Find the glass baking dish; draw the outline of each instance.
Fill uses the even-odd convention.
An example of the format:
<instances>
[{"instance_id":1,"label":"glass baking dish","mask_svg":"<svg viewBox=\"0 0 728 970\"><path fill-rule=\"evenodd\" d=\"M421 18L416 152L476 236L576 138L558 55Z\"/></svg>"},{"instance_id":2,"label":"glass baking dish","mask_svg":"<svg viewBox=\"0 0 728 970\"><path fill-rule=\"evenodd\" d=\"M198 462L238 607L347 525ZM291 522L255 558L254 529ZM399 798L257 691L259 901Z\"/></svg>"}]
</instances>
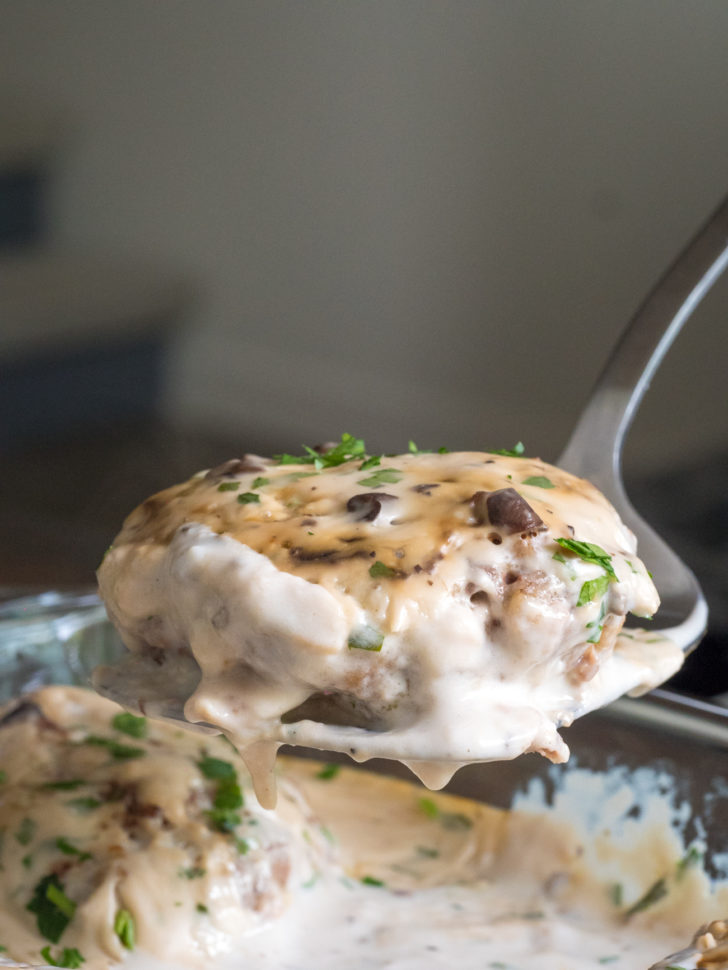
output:
<instances>
[{"instance_id":1,"label":"glass baking dish","mask_svg":"<svg viewBox=\"0 0 728 970\"><path fill-rule=\"evenodd\" d=\"M582 718L562 733L573 754L566 765L555 766L533 753L511 761L468 766L458 771L445 790L502 808L540 801L546 810L555 805L557 813L570 810L562 795L575 775L604 781L605 798L616 789L609 779L616 779L622 789L635 793L626 815L640 817L640 794L646 791L672 805L672 815L684 847L700 845L707 874L718 883L728 880L728 710L659 689L644 698L622 700ZM111 663L124 649L96 595L87 591L79 594L47 593L0 604L0 702L47 684L88 685L91 671L100 663ZM411 777L407 769L393 762L375 760L366 764L369 769L400 777ZM326 753L326 761L349 763L345 756ZM321 752L297 750L304 757L322 758ZM600 817L593 817L591 826L604 825Z\"/></svg>"}]
</instances>

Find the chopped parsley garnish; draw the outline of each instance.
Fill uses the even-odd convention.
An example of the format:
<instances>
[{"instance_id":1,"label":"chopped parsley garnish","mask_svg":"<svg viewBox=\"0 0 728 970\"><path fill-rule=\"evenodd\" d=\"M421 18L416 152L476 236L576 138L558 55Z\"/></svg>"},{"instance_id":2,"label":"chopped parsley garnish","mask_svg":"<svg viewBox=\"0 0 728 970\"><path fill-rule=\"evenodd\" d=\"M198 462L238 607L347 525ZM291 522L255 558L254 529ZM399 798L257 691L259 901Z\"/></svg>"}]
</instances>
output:
<instances>
[{"instance_id":1,"label":"chopped parsley garnish","mask_svg":"<svg viewBox=\"0 0 728 970\"><path fill-rule=\"evenodd\" d=\"M6 783L7 779L7 772L4 770L0 770L0 784Z\"/></svg>"},{"instance_id":2,"label":"chopped parsley garnish","mask_svg":"<svg viewBox=\"0 0 728 970\"><path fill-rule=\"evenodd\" d=\"M411 454L430 454L434 453L434 449L420 449L413 440L410 440L408 444L408 449ZM448 454L450 450L442 446L435 451L439 454Z\"/></svg>"},{"instance_id":3,"label":"chopped parsley garnish","mask_svg":"<svg viewBox=\"0 0 728 970\"><path fill-rule=\"evenodd\" d=\"M89 796L86 797L80 797L70 800L66 804L80 812L85 813L97 809L103 804L99 799Z\"/></svg>"},{"instance_id":4,"label":"chopped parsley garnish","mask_svg":"<svg viewBox=\"0 0 728 970\"><path fill-rule=\"evenodd\" d=\"M29 869L33 866L33 858L31 854L27 854L22 858L21 863L25 869Z\"/></svg>"},{"instance_id":5,"label":"chopped parsley garnish","mask_svg":"<svg viewBox=\"0 0 728 970\"><path fill-rule=\"evenodd\" d=\"M246 855L250 850L250 846L249 842L245 839L241 838L236 838L234 843L237 851L240 855Z\"/></svg>"},{"instance_id":6,"label":"chopped parsley garnish","mask_svg":"<svg viewBox=\"0 0 728 970\"><path fill-rule=\"evenodd\" d=\"M247 504L260 503L260 497L257 493L253 492L245 492L238 495L237 498L238 503L243 504Z\"/></svg>"},{"instance_id":7,"label":"chopped parsley garnish","mask_svg":"<svg viewBox=\"0 0 728 970\"><path fill-rule=\"evenodd\" d=\"M178 874L181 878L192 880L197 878L201 878L206 875L206 869L198 866L188 867L179 869Z\"/></svg>"},{"instance_id":8,"label":"chopped parsley garnish","mask_svg":"<svg viewBox=\"0 0 728 970\"><path fill-rule=\"evenodd\" d=\"M90 853L80 850L66 839L63 837L58 837L55 842L56 848L63 853L67 855L78 857L79 861L83 861L93 858Z\"/></svg>"},{"instance_id":9,"label":"chopped parsley garnish","mask_svg":"<svg viewBox=\"0 0 728 970\"><path fill-rule=\"evenodd\" d=\"M334 779L339 773L341 769L341 765L334 763L327 763L314 775L317 779L326 781Z\"/></svg>"},{"instance_id":10,"label":"chopped parsley garnish","mask_svg":"<svg viewBox=\"0 0 728 970\"><path fill-rule=\"evenodd\" d=\"M77 948L63 948L61 952L55 957L52 956L50 946L46 945L40 952L46 964L52 966L62 968L67 968L67 970L78 970L85 959Z\"/></svg>"},{"instance_id":11,"label":"chopped parsley garnish","mask_svg":"<svg viewBox=\"0 0 728 970\"><path fill-rule=\"evenodd\" d=\"M81 779L71 779L67 780L46 783L41 786L43 789L52 790L70 791L78 788L86 783Z\"/></svg>"},{"instance_id":12,"label":"chopped parsley garnish","mask_svg":"<svg viewBox=\"0 0 728 970\"><path fill-rule=\"evenodd\" d=\"M252 489L257 489L265 486L269 484L270 480L269 478L259 476L254 479L251 486Z\"/></svg>"},{"instance_id":13,"label":"chopped parsley garnish","mask_svg":"<svg viewBox=\"0 0 728 970\"><path fill-rule=\"evenodd\" d=\"M381 880L375 877L368 875L363 876L360 881L364 885L375 887L384 887L385 883Z\"/></svg>"},{"instance_id":14,"label":"chopped parsley garnish","mask_svg":"<svg viewBox=\"0 0 728 970\"><path fill-rule=\"evenodd\" d=\"M511 449L498 449L490 453L509 457L523 457L525 450L525 445L520 441Z\"/></svg>"},{"instance_id":15,"label":"chopped parsley garnish","mask_svg":"<svg viewBox=\"0 0 728 970\"><path fill-rule=\"evenodd\" d=\"M200 771L207 779L216 780L226 778L235 778L236 773L233 765L229 762L210 756L205 756L197 763Z\"/></svg>"},{"instance_id":16,"label":"chopped parsley garnish","mask_svg":"<svg viewBox=\"0 0 728 970\"><path fill-rule=\"evenodd\" d=\"M611 901L614 906L620 908L623 904L623 887L621 883L615 883L610 886L609 891L609 896Z\"/></svg>"},{"instance_id":17,"label":"chopped parsley garnish","mask_svg":"<svg viewBox=\"0 0 728 970\"><path fill-rule=\"evenodd\" d=\"M37 827L37 822L29 817L26 817L21 820L18 830L15 834L16 840L23 846L28 846L34 837Z\"/></svg>"},{"instance_id":18,"label":"chopped parsley garnish","mask_svg":"<svg viewBox=\"0 0 728 970\"><path fill-rule=\"evenodd\" d=\"M366 478L357 481L357 484L362 485L368 488L378 488L385 484L393 484L401 480L402 476L402 472L396 469L390 468L384 468L374 472L374 474Z\"/></svg>"},{"instance_id":19,"label":"chopped parsley garnish","mask_svg":"<svg viewBox=\"0 0 728 970\"><path fill-rule=\"evenodd\" d=\"M558 538L554 540L564 549L573 553L584 562L600 566L604 571L605 575L584 582L579 593L576 605L583 606L602 596L598 618L586 624L588 629L592 631L586 642L591 643L597 643L601 637L607 610L605 594L610 582L619 580L612 565L612 557L603 548L596 544L574 539Z\"/></svg>"},{"instance_id":20,"label":"chopped parsley garnish","mask_svg":"<svg viewBox=\"0 0 728 970\"><path fill-rule=\"evenodd\" d=\"M591 634L586 640L587 643L596 643L600 640L603 628L607 610L606 605L606 598L603 598L600 604L599 614L595 620L586 624L586 628L592 630Z\"/></svg>"},{"instance_id":21,"label":"chopped parsley garnish","mask_svg":"<svg viewBox=\"0 0 728 970\"><path fill-rule=\"evenodd\" d=\"M556 487L550 479L544 476L531 476L523 480L522 484L534 486L544 489L553 489Z\"/></svg>"},{"instance_id":22,"label":"chopped parsley garnish","mask_svg":"<svg viewBox=\"0 0 728 970\"><path fill-rule=\"evenodd\" d=\"M416 848L417 854L423 858L434 859L439 857L440 853L438 849L426 846L417 846Z\"/></svg>"},{"instance_id":23,"label":"chopped parsley garnish","mask_svg":"<svg viewBox=\"0 0 728 970\"><path fill-rule=\"evenodd\" d=\"M423 797L418 800L418 807L426 816L434 820L438 820L444 828L451 831L471 829L474 821L468 816L462 813L450 812L442 812L440 808L433 799L427 797Z\"/></svg>"},{"instance_id":24,"label":"chopped parsley garnish","mask_svg":"<svg viewBox=\"0 0 728 970\"><path fill-rule=\"evenodd\" d=\"M359 466L359 470L367 470L374 467L381 465L381 456L372 456L367 459Z\"/></svg>"},{"instance_id":25,"label":"chopped parsley garnish","mask_svg":"<svg viewBox=\"0 0 728 970\"><path fill-rule=\"evenodd\" d=\"M240 488L240 483L235 481L227 481L219 484L217 490L220 492L236 491Z\"/></svg>"},{"instance_id":26,"label":"chopped parsley garnish","mask_svg":"<svg viewBox=\"0 0 728 970\"><path fill-rule=\"evenodd\" d=\"M33 891L33 896L25 908L36 915L38 929L42 936L56 944L75 914L76 904L65 895L62 883L54 873L44 877L38 882Z\"/></svg>"},{"instance_id":27,"label":"chopped parsley garnish","mask_svg":"<svg viewBox=\"0 0 728 970\"><path fill-rule=\"evenodd\" d=\"M129 911L122 908L117 911L114 922L114 931L117 936L124 947L129 950L133 950L135 943L135 925L133 917Z\"/></svg>"},{"instance_id":28,"label":"chopped parsley garnish","mask_svg":"<svg viewBox=\"0 0 728 970\"><path fill-rule=\"evenodd\" d=\"M579 595L576 603L577 607L584 605L593 600L603 596L606 592L610 582L609 576L605 574L592 580L585 581L581 587Z\"/></svg>"},{"instance_id":29,"label":"chopped parsley garnish","mask_svg":"<svg viewBox=\"0 0 728 970\"><path fill-rule=\"evenodd\" d=\"M428 817L434 819L440 817L440 810L436 803L431 798L423 797L418 800L418 808Z\"/></svg>"},{"instance_id":30,"label":"chopped parsley garnish","mask_svg":"<svg viewBox=\"0 0 728 970\"><path fill-rule=\"evenodd\" d=\"M593 543L573 539L561 538L554 540L563 548L573 553L585 562L595 564L601 566L605 571L612 581L617 581L618 578L612 566L611 561L612 557L602 548L598 545Z\"/></svg>"},{"instance_id":31,"label":"chopped parsley garnish","mask_svg":"<svg viewBox=\"0 0 728 970\"><path fill-rule=\"evenodd\" d=\"M356 629L350 633L348 640L348 648L368 650L377 652L381 650L384 637L382 633L373 627L369 626L365 626ZM372 572L378 564L376 562L369 570L370 575L375 578L380 575L394 575L394 569L387 572ZM383 566L384 570L390 569L379 562L379 566Z\"/></svg>"},{"instance_id":32,"label":"chopped parsley garnish","mask_svg":"<svg viewBox=\"0 0 728 970\"><path fill-rule=\"evenodd\" d=\"M93 735L89 735L80 743L106 748L114 760L128 760L138 758L143 756L147 753L144 749L120 744L115 740Z\"/></svg>"},{"instance_id":33,"label":"chopped parsley garnish","mask_svg":"<svg viewBox=\"0 0 728 970\"><path fill-rule=\"evenodd\" d=\"M132 737L139 739L145 738L147 733L147 721L145 717L135 715L128 712L123 712L116 715L112 721L112 727L118 731Z\"/></svg>"},{"instance_id":34,"label":"chopped parsley garnish","mask_svg":"<svg viewBox=\"0 0 728 970\"><path fill-rule=\"evenodd\" d=\"M668 894L668 888L664 877L659 879L644 893L642 897L626 910L625 917L629 918L647 909L656 903Z\"/></svg>"},{"instance_id":35,"label":"chopped parsley garnish","mask_svg":"<svg viewBox=\"0 0 728 970\"><path fill-rule=\"evenodd\" d=\"M243 806L243 797L234 767L231 763L213 757L205 756L198 764L199 769L206 778L217 781L217 785L213 801L213 808L206 813L214 829L223 832L230 832L240 823L241 819L237 810Z\"/></svg>"},{"instance_id":36,"label":"chopped parsley garnish","mask_svg":"<svg viewBox=\"0 0 728 970\"><path fill-rule=\"evenodd\" d=\"M687 851L683 857L676 863L676 875L678 880L682 878L688 869L702 864L704 857L704 852L697 846L693 844Z\"/></svg>"},{"instance_id":37,"label":"chopped parsley garnish","mask_svg":"<svg viewBox=\"0 0 728 970\"><path fill-rule=\"evenodd\" d=\"M341 441L336 446L321 454L311 447L303 445L306 454L302 456L295 456L288 454L274 455L279 464L313 464L318 472L324 468L337 466L353 459L366 458L365 441L345 432L341 437Z\"/></svg>"},{"instance_id":38,"label":"chopped parsley garnish","mask_svg":"<svg viewBox=\"0 0 728 970\"><path fill-rule=\"evenodd\" d=\"M369 569L369 575L373 578L385 577L390 578L396 576L396 570L377 560ZM375 647L366 647L363 649L380 649ZM349 641L350 646L354 645Z\"/></svg>"},{"instance_id":39,"label":"chopped parsley garnish","mask_svg":"<svg viewBox=\"0 0 728 970\"><path fill-rule=\"evenodd\" d=\"M207 906L201 903L197 903L196 906L196 911L203 914L207 914L209 911Z\"/></svg>"},{"instance_id":40,"label":"chopped parsley garnish","mask_svg":"<svg viewBox=\"0 0 728 970\"><path fill-rule=\"evenodd\" d=\"M473 827L473 822L470 817L462 813L447 812L441 814L440 818L444 828L450 830L465 830Z\"/></svg>"}]
</instances>

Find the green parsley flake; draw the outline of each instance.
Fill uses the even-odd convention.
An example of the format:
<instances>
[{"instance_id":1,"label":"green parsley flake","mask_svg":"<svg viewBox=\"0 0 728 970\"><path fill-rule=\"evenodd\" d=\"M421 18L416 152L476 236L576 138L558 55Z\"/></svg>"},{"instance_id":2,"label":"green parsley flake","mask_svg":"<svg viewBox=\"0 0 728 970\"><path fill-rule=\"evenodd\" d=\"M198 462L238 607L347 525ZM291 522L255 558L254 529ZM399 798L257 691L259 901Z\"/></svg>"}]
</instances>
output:
<instances>
[{"instance_id":1,"label":"green parsley flake","mask_svg":"<svg viewBox=\"0 0 728 970\"><path fill-rule=\"evenodd\" d=\"M46 945L40 952L46 964L54 967L67 968L67 970L78 970L85 959L77 948L63 948L61 952L55 957L52 956L50 946Z\"/></svg>"},{"instance_id":2,"label":"green parsley flake","mask_svg":"<svg viewBox=\"0 0 728 970\"><path fill-rule=\"evenodd\" d=\"M652 906L669 893L665 878L660 878L654 883L649 888L632 906L627 909L625 916L628 919Z\"/></svg>"},{"instance_id":3,"label":"green parsley flake","mask_svg":"<svg viewBox=\"0 0 728 970\"><path fill-rule=\"evenodd\" d=\"M213 808L206 813L214 829L221 832L231 832L241 822L241 818L237 810L243 806L243 797L234 767L231 763L212 757L206 756L197 764L200 770L207 779L218 781L213 801Z\"/></svg>"},{"instance_id":4,"label":"green parsley flake","mask_svg":"<svg viewBox=\"0 0 728 970\"><path fill-rule=\"evenodd\" d=\"M240 855L246 855L250 850L250 843L246 839L240 838L236 838L234 842L236 850Z\"/></svg>"},{"instance_id":5,"label":"green parsley flake","mask_svg":"<svg viewBox=\"0 0 728 970\"><path fill-rule=\"evenodd\" d=\"M601 566L605 571L612 581L617 581L618 578L611 564L612 557L602 548L598 544L572 539L558 538L555 540L562 548L572 552L581 559L586 562L595 564Z\"/></svg>"},{"instance_id":6,"label":"green parsley flake","mask_svg":"<svg viewBox=\"0 0 728 970\"><path fill-rule=\"evenodd\" d=\"M498 449L490 453L509 457L524 457L525 448L524 444L519 440L512 449Z\"/></svg>"},{"instance_id":7,"label":"green parsley flake","mask_svg":"<svg viewBox=\"0 0 728 970\"><path fill-rule=\"evenodd\" d=\"M433 799L426 797L421 797L418 801L418 808L428 817L434 819L439 818L440 814L440 809Z\"/></svg>"},{"instance_id":8,"label":"green parsley flake","mask_svg":"<svg viewBox=\"0 0 728 970\"><path fill-rule=\"evenodd\" d=\"M468 816L462 813L448 812L441 814L441 821L444 828L451 831L464 830L472 828L473 824L473 820Z\"/></svg>"},{"instance_id":9,"label":"green parsley flake","mask_svg":"<svg viewBox=\"0 0 728 970\"><path fill-rule=\"evenodd\" d=\"M340 773L341 767L339 764L333 763L327 763L316 773L315 777L320 780L328 781L333 779Z\"/></svg>"},{"instance_id":10,"label":"green parsley flake","mask_svg":"<svg viewBox=\"0 0 728 970\"><path fill-rule=\"evenodd\" d=\"M545 489L553 489L556 487L550 479L544 476L531 476L523 480L522 484L529 485Z\"/></svg>"},{"instance_id":11,"label":"green parsley flake","mask_svg":"<svg viewBox=\"0 0 728 970\"><path fill-rule=\"evenodd\" d=\"M34 837L37 827L36 821L30 818L24 817L21 822L17 832L15 833L15 837L19 844L23 846L28 846Z\"/></svg>"},{"instance_id":12,"label":"green parsley flake","mask_svg":"<svg viewBox=\"0 0 728 970\"><path fill-rule=\"evenodd\" d=\"M410 440L408 444L408 449L411 454L430 454L435 453L433 449L422 449L418 448L414 441ZM443 446L442 446L435 450L437 454L448 454L450 450Z\"/></svg>"},{"instance_id":13,"label":"green parsley flake","mask_svg":"<svg viewBox=\"0 0 728 970\"><path fill-rule=\"evenodd\" d=\"M7 780L7 772L4 770L0 770L0 784L4 784Z\"/></svg>"},{"instance_id":14,"label":"green parsley flake","mask_svg":"<svg viewBox=\"0 0 728 970\"><path fill-rule=\"evenodd\" d=\"M76 904L65 895L63 885L57 876L53 873L44 877L36 884L30 901L25 908L36 915L38 929L42 936L56 944L75 914Z\"/></svg>"},{"instance_id":15,"label":"green parsley flake","mask_svg":"<svg viewBox=\"0 0 728 970\"><path fill-rule=\"evenodd\" d=\"M606 605L606 598L603 598L600 605L599 613L596 619L586 624L586 628L593 631L586 640L587 643L596 643L600 640L603 628L607 610Z\"/></svg>"},{"instance_id":16,"label":"green parsley flake","mask_svg":"<svg viewBox=\"0 0 728 970\"><path fill-rule=\"evenodd\" d=\"M206 874L206 869L198 866L182 868L178 870L179 877L191 880L204 877Z\"/></svg>"},{"instance_id":17,"label":"green parsley flake","mask_svg":"<svg viewBox=\"0 0 728 970\"><path fill-rule=\"evenodd\" d=\"M313 464L318 471L328 467L334 467L356 458L366 458L365 441L345 432L341 437L340 443L322 454L309 446L303 445L306 454L302 456L295 456L288 454L274 455L279 464Z\"/></svg>"},{"instance_id":18,"label":"green parsley flake","mask_svg":"<svg viewBox=\"0 0 728 970\"><path fill-rule=\"evenodd\" d=\"M220 492L236 491L240 488L240 483L236 481L227 481L219 484L217 490Z\"/></svg>"},{"instance_id":19,"label":"green parsley flake","mask_svg":"<svg viewBox=\"0 0 728 970\"><path fill-rule=\"evenodd\" d=\"M197 903L196 907L196 911L202 914L207 914L209 911L207 906L201 903Z\"/></svg>"},{"instance_id":20,"label":"green parsley flake","mask_svg":"<svg viewBox=\"0 0 728 970\"><path fill-rule=\"evenodd\" d=\"M207 778L211 780L216 780L226 778L235 778L236 774L234 766L229 762L210 756L204 756L197 764L200 771Z\"/></svg>"},{"instance_id":21,"label":"green parsley flake","mask_svg":"<svg viewBox=\"0 0 728 970\"><path fill-rule=\"evenodd\" d=\"M390 578L396 576L396 572L397 571L378 560L369 568L369 575L373 578L378 578L383 577ZM379 649L375 647L366 647L363 649ZM353 645L350 641L350 646Z\"/></svg>"},{"instance_id":22,"label":"green parsley flake","mask_svg":"<svg viewBox=\"0 0 728 970\"><path fill-rule=\"evenodd\" d=\"M89 735L80 743L84 744L106 748L114 760L128 760L138 758L143 756L147 753L144 749L120 744L115 740L93 735Z\"/></svg>"},{"instance_id":23,"label":"green parsley flake","mask_svg":"<svg viewBox=\"0 0 728 970\"><path fill-rule=\"evenodd\" d=\"M45 790L53 790L70 791L75 790L86 783L80 779L70 779L53 782L49 782L42 785L41 788Z\"/></svg>"},{"instance_id":24,"label":"green parsley flake","mask_svg":"<svg viewBox=\"0 0 728 970\"><path fill-rule=\"evenodd\" d=\"M256 477L252 483L251 488L254 489L262 488L270 483L270 478L262 477L258 476L260 477Z\"/></svg>"},{"instance_id":25,"label":"green parsley flake","mask_svg":"<svg viewBox=\"0 0 728 970\"><path fill-rule=\"evenodd\" d=\"M102 803L99 799L92 797L81 797L69 800L66 804L81 813L86 813L100 807Z\"/></svg>"},{"instance_id":26,"label":"green parsley flake","mask_svg":"<svg viewBox=\"0 0 728 970\"><path fill-rule=\"evenodd\" d=\"M32 868L33 862L33 858L31 854L27 854L22 858L21 863L24 868L28 869Z\"/></svg>"},{"instance_id":27,"label":"green parsley flake","mask_svg":"<svg viewBox=\"0 0 728 970\"><path fill-rule=\"evenodd\" d=\"M93 857L90 853L80 850L62 836L56 839L55 845L58 850L67 855L78 857L79 861L85 861Z\"/></svg>"},{"instance_id":28,"label":"green parsley flake","mask_svg":"<svg viewBox=\"0 0 728 970\"><path fill-rule=\"evenodd\" d=\"M604 575L584 582L580 590L576 605L577 607L582 606L594 600L603 596L606 592L610 582L609 576L605 574Z\"/></svg>"},{"instance_id":29,"label":"green parsley flake","mask_svg":"<svg viewBox=\"0 0 728 970\"><path fill-rule=\"evenodd\" d=\"M238 495L237 498L238 503L243 504L247 504L260 503L260 497L257 493L253 492L245 492Z\"/></svg>"},{"instance_id":30,"label":"green parsley flake","mask_svg":"<svg viewBox=\"0 0 728 970\"><path fill-rule=\"evenodd\" d=\"M687 870L695 866L701 865L704 859L704 852L696 845L692 845L687 851L683 857L676 863L676 875L679 881L684 876Z\"/></svg>"},{"instance_id":31,"label":"green parsley flake","mask_svg":"<svg viewBox=\"0 0 728 970\"><path fill-rule=\"evenodd\" d=\"M434 820L438 820L445 829L450 831L467 830L473 826L473 820L468 816L462 813L450 812L442 812L440 808L434 800L428 797L423 797L418 800L418 809L429 818Z\"/></svg>"},{"instance_id":32,"label":"green parsley flake","mask_svg":"<svg viewBox=\"0 0 728 970\"><path fill-rule=\"evenodd\" d=\"M372 456L364 461L360 466L359 464L359 470L366 470L381 465L381 456Z\"/></svg>"},{"instance_id":33,"label":"green parsley flake","mask_svg":"<svg viewBox=\"0 0 728 970\"><path fill-rule=\"evenodd\" d=\"M385 883L381 880L375 877L369 875L365 875L360 881L363 885L374 887L384 887Z\"/></svg>"},{"instance_id":34,"label":"green parsley flake","mask_svg":"<svg viewBox=\"0 0 728 970\"><path fill-rule=\"evenodd\" d=\"M139 739L145 738L147 734L147 721L145 717L135 715L128 712L123 712L116 715L112 720L112 727L116 730L129 736Z\"/></svg>"},{"instance_id":35,"label":"green parsley flake","mask_svg":"<svg viewBox=\"0 0 728 970\"><path fill-rule=\"evenodd\" d=\"M122 908L117 911L114 922L114 931L117 936L124 947L129 950L133 950L135 943L135 923L133 917L129 911Z\"/></svg>"},{"instance_id":36,"label":"green parsley flake","mask_svg":"<svg viewBox=\"0 0 728 970\"><path fill-rule=\"evenodd\" d=\"M373 627L369 626L365 626L352 631L348 639L348 647L354 649L360 649L378 652L382 649L384 637L382 633ZM376 562L369 570L371 576L375 577L379 575L394 575L394 569L387 573L371 572L377 566ZM384 570L389 569L385 565Z\"/></svg>"},{"instance_id":37,"label":"green parsley flake","mask_svg":"<svg viewBox=\"0 0 728 970\"><path fill-rule=\"evenodd\" d=\"M403 478L403 473L397 469L389 468L384 468L377 471L372 475L366 478L357 481L357 484L370 488L378 488L385 484L393 484L398 482Z\"/></svg>"}]
</instances>

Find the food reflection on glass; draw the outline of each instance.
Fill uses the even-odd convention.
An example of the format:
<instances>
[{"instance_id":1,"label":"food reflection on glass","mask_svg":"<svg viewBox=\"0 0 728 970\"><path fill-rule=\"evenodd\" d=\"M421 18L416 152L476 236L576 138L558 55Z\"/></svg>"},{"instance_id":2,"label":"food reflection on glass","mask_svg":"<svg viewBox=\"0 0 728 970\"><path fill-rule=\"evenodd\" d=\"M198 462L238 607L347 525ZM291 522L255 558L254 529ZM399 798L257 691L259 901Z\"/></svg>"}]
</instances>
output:
<instances>
[{"instance_id":1,"label":"food reflection on glass","mask_svg":"<svg viewBox=\"0 0 728 970\"><path fill-rule=\"evenodd\" d=\"M343 752L360 761L377 756L402 760L431 788L441 788L461 764L510 758L535 750L555 762L566 761L569 751L556 729L626 692L645 692L671 675L684 659L680 649L661 635L622 627L628 612L650 620L659 598L631 534L606 499L592 485L540 460L524 457L522 444L508 452L422 452L413 445L405 456L367 455L363 440L345 434L339 443L271 459L248 455L202 473L147 500L129 516L98 571L101 595L130 652L124 664L97 672L99 691L146 715L178 717L222 731L243 755L262 805L275 805L273 765L281 742Z\"/></svg>"}]
</instances>

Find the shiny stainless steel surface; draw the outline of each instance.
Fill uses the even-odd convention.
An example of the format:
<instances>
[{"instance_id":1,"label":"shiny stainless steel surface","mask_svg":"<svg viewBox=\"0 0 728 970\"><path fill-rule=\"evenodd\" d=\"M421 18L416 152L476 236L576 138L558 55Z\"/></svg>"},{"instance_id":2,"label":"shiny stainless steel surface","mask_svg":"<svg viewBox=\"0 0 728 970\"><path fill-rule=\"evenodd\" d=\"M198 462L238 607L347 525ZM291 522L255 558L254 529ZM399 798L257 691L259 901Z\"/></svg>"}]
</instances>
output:
<instances>
[{"instance_id":1,"label":"shiny stainless steel surface","mask_svg":"<svg viewBox=\"0 0 728 970\"><path fill-rule=\"evenodd\" d=\"M691 571L635 510L627 497L622 481L621 460L623 441L654 374L679 331L701 301L728 266L728 203L726 199L664 274L627 326L598 380L591 397L558 463L568 470L592 481L613 502L623 519L637 535L641 558L650 565L663 603L654 623L688 652L695 647L704 634L707 623L707 605L699 584Z\"/></svg>"}]
</instances>

